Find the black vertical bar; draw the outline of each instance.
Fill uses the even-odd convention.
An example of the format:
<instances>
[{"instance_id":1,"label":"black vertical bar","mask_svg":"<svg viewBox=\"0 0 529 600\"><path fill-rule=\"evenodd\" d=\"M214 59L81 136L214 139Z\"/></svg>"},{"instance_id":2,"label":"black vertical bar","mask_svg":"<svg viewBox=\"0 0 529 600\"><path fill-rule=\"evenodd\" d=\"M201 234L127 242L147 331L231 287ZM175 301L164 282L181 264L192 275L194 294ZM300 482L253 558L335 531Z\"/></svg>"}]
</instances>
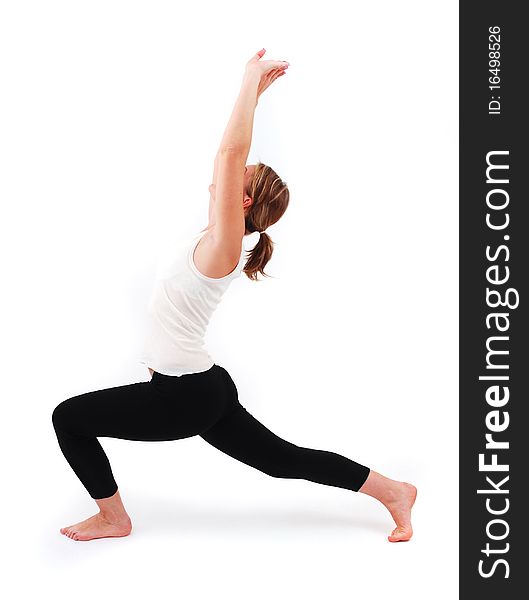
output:
<instances>
[{"instance_id":1,"label":"black vertical bar","mask_svg":"<svg viewBox=\"0 0 529 600\"><path fill-rule=\"evenodd\" d=\"M527 290L529 247L528 195L526 182L529 166L526 111L529 105L523 91L527 86L528 37L523 2L503 1L460 2L460 394L460 597L518 599L529 574L525 535L528 530L527 502L521 492L529 478L524 459L529 456L529 421L526 417L529 395L525 387L524 374L529 371L529 353L525 343L528 332L527 305L529 301ZM490 162L503 168L490 168L487 182L487 155ZM504 470L492 471L495 460ZM507 379L483 379L479 377L503 377ZM480 454L484 463L480 471ZM487 442L497 445L487 448Z\"/></svg>"}]
</instances>

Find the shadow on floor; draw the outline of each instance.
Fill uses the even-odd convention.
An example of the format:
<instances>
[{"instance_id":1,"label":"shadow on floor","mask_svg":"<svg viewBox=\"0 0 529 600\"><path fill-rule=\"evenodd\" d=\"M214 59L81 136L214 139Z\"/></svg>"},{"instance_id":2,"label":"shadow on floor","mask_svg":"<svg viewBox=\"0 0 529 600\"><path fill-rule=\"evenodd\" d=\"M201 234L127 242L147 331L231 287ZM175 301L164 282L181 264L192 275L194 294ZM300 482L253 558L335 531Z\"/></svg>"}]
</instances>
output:
<instances>
[{"instance_id":1,"label":"shadow on floor","mask_svg":"<svg viewBox=\"0 0 529 600\"><path fill-rule=\"evenodd\" d=\"M318 510L303 508L296 509L275 507L269 509L261 507L233 508L223 506L217 507L204 505L196 506L172 500L148 497L143 498L136 496L134 500L126 505L135 526L154 531L188 532L198 534L204 533L231 534L279 533L310 532L321 534L325 532L333 534L342 531L350 533L360 530L381 534L387 533L392 521L388 518L357 514L352 509L350 515L339 515L327 513L324 509Z\"/></svg>"}]
</instances>

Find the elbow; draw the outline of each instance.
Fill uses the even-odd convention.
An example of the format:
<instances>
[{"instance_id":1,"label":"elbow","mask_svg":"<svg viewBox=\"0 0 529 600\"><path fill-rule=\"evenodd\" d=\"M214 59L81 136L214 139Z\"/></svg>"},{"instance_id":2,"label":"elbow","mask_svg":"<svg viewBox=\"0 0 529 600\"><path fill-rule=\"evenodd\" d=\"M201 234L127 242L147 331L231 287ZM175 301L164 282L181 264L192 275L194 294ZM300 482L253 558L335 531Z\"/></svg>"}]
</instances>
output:
<instances>
[{"instance_id":1,"label":"elbow","mask_svg":"<svg viewBox=\"0 0 529 600\"><path fill-rule=\"evenodd\" d=\"M230 155L239 156L247 156L249 149L242 145L238 145L231 144L229 145L224 145L219 148L218 155L225 155L232 156Z\"/></svg>"}]
</instances>

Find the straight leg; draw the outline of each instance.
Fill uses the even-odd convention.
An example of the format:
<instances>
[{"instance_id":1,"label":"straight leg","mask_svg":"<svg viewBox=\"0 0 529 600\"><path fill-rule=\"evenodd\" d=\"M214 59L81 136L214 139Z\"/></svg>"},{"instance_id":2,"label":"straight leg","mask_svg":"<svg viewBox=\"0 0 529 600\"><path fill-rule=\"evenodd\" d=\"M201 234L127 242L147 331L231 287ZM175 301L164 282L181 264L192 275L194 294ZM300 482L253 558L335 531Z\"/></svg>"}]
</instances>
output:
<instances>
[{"instance_id":1,"label":"straight leg","mask_svg":"<svg viewBox=\"0 0 529 600\"><path fill-rule=\"evenodd\" d=\"M307 448L298 446L279 437L263 425L243 407L240 405L230 413L221 419L207 431L200 435L204 440L228 455L273 477L283 478L302 479L326 485L357 491L367 479L370 469L339 454L325 450Z\"/></svg>"},{"instance_id":2,"label":"straight leg","mask_svg":"<svg viewBox=\"0 0 529 600\"><path fill-rule=\"evenodd\" d=\"M226 402L223 416L207 430L200 434L205 441L232 457L273 477L303 479L322 484L357 491L367 479L370 469L343 456L330 451L301 447L279 437L263 425L240 404L236 386L228 372L221 367L226 389Z\"/></svg>"},{"instance_id":3,"label":"straight leg","mask_svg":"<svg viewBox=\"0 0 529 600\"><path fill-rule=\"evenodd\" d=\"M273 477L303 479L326 485L342 488L372 496L381 502L389 511L397 526L388 537L389 542L407 541L412 537L411 510L415 501L417 490L412 484L390 479L371 469L348 458L330 451L300 447L277 436L256 419L239 403L237 389L228 373L224 371L228 386L228 408L221 419L200 435L204 440L228 455Z\"/></svg>"}]
</instances>

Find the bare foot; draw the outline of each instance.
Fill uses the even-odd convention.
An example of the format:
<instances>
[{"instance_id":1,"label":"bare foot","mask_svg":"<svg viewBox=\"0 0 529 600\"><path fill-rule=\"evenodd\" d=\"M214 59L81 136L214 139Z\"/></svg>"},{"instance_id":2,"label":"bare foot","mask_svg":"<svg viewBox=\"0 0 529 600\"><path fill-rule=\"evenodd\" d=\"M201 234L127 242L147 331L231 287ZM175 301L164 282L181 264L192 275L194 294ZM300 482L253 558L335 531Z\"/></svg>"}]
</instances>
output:
<instances>
[{"instance_id":1,"label":"bare foot","mask_svg":"<svg viewBox=\"0 0 529 600\"><path fill-rule=\"evenodd\" d=\"M417 495L417 488L411 484L403 482L399 482L400 485L396 486L392 491L392 499L383 502L391 514L397 526L388 537L389 542L402 542L407 541L412 537L413 533L411 522L411 511Z\"/></svg>"},{"instance_id":2,"label":"bare foot","mask_svg":"<svg viewBox=\"0 0 529 600\"><path fill-rule=\"evenodd\" d=\"M67 527L61 528L60 532L74 540L79 541L85 541L98 538L109 537L121 537L129 535L132 530L132 524L129 517L111 522L101 512L89 518L74 525Z\"/></svg>"},{"instance_id":3,"label":"bare foot","mask_svg":"<svg viewBox=\"0 0 529 600\"><path fill-rule=\"evenodd\" d=\"M413 533L411 522L411 510L413 506L417 495L417 491L416 487L408 483L390 479L371 469L366 480L358 491L371 496L380 501L389 511L397 526L387 538L390 542L408 541L412 537Z\"/></svg>"}]
</instances>

